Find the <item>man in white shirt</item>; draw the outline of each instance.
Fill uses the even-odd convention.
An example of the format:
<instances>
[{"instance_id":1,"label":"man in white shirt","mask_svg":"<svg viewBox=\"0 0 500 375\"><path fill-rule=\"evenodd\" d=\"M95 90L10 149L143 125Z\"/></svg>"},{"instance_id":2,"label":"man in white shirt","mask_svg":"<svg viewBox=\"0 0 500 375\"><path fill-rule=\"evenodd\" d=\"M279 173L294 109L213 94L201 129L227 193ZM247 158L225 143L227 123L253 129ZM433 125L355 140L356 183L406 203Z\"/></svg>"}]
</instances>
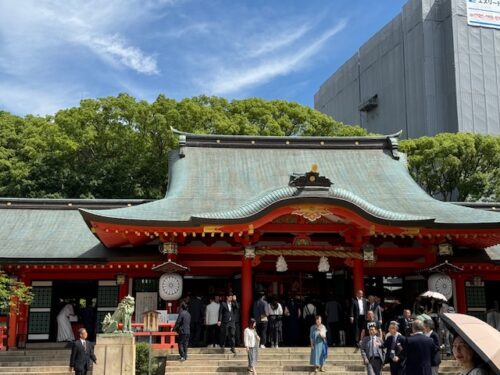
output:
<instances>
[{"instance_id":1,"label":"man in white shirt","mask_svg":"<svg viewBox=\"0 0 500 375\"><path fill-rule=\"evenodd\" d=\"M207 330L207 347L219 347L218 342L218 338L220 337L220 333L218 332L219 328L217 324L219 315L219 311L220 305L215 302L215 298L211 295L210 302L206 308L205 319L205 323Z\"/></svg>"},{"instance_id":2,"label":"man in white shirt","mask_svg":"<svg viewBox=\"0 0 500 375\"><path fill-rule=\"evenodd\" d=\"M358 343L360 339L360 334L365 325L366 317L365 319L368 309L368 301L363 297L365 293L361 290L356 291L356 297L354 297L351 304L350 321L352 325L353 323L354 343Z\"/></svg>"}]
</instances>

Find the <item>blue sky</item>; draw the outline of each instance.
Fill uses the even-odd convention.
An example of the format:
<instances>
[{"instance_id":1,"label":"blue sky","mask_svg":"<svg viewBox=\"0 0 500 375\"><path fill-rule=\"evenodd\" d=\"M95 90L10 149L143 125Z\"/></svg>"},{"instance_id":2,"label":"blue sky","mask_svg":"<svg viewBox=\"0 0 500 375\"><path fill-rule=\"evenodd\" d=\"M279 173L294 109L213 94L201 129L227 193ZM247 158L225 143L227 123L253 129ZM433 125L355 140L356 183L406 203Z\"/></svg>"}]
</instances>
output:
<instances>
[{"instance_id":1,"label":"blue sky","mask_svg":"<svg viewBox=\"0 0 500 375\"><path fill-rule=\"evenodd\" d=\"M126 92L138 98L153 101L161 93L176 99L204 94L222 96L229 99L251 97L289 100L312 106L314 94L322 83L372 35L399 13L406 0L310 0L306 1L278 0L148 0L60 1L24 0L20 1L0 0L0 108L19 115L32 114L52 114L60 109L78 105L80 99L101 97Z\"/></svg>"}]
</instances>

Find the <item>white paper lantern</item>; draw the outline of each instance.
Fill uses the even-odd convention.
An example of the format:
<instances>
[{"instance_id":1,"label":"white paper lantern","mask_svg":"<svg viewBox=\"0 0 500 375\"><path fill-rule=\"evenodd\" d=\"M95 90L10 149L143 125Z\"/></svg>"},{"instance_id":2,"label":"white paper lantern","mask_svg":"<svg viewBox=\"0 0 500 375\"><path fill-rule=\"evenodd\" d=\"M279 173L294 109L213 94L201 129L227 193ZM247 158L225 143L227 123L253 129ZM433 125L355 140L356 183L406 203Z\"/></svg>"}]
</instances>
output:
<instances>
[{"instance_id":1,"label":"white paper lantern","mask_svg":"<svg viewBox=\"0 0 500 375\"><path fill-rule=\"evenodd\" d=\"M329 272L330 268L330 265L327 257L323 256L320 259L318 266L318 271L321 272L325 272L323 273Z\"/></svg>"},{"instance_id":2,"label":"white paper lantern","mask_svg":"<svg viewBox=\"0 0 500 375\"><path fill-rule=\"evenodd\" d=\"M285 258L281 255L280 255L277 260L276 265L276 271L279 272L285 272L289 269L288 268Z\"/></svg>"},{"instance_id":3,"label":"white paper lantern","mask_svg":"<svg viewBox=\"0 0 500 375\"><path fill-rule=\"evenodd\" d=\"M159 284L159 293L161 298L166 301L171 301L180 299L182 295L183 287L183 279L181 275L173 273L165 273L160 277Z\"/></svg>"}]
</instances>

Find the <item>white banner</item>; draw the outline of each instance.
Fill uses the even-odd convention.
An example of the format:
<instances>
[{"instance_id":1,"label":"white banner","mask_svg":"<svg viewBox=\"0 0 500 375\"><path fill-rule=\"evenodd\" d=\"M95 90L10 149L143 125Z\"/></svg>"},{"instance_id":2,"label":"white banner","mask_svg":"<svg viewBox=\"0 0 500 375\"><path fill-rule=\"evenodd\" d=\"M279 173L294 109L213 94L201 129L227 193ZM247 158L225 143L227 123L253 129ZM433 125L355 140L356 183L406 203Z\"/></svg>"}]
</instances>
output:
<instances>
[{"instance_id":1,"label":"white banner","mask_svg":"<svg viewBox=\"0 0 500 375\"><path fill-rule=\"evenodd\" d=\"M500 28L500 0L466 0L467 4L467 21L469 25L486 27L493 28Z\"/></svg>"}]
</instances>

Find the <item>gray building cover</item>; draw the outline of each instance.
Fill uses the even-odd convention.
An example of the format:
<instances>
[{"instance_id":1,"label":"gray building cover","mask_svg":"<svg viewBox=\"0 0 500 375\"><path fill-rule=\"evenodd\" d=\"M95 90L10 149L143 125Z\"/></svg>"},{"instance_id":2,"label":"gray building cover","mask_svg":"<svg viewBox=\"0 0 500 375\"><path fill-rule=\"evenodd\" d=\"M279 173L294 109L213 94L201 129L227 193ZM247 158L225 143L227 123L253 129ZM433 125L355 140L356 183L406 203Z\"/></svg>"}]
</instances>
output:
<instances>
[{"instance_id":1,"label":"gray building cover","mask_svg":"<svg viewBox=\"0 0 500 375\"><path fill-rule=\"evenodd\" d=\"M409 0L398 15L370 39L323 84L315 95L315 108L339 121L350 124L359 124L371 132L386 134L403 129L404 137L413 138L445 132L469 132L485 134L500 135L500 30L467 25L466 0Z\"/></svg>"}]
</instances>

